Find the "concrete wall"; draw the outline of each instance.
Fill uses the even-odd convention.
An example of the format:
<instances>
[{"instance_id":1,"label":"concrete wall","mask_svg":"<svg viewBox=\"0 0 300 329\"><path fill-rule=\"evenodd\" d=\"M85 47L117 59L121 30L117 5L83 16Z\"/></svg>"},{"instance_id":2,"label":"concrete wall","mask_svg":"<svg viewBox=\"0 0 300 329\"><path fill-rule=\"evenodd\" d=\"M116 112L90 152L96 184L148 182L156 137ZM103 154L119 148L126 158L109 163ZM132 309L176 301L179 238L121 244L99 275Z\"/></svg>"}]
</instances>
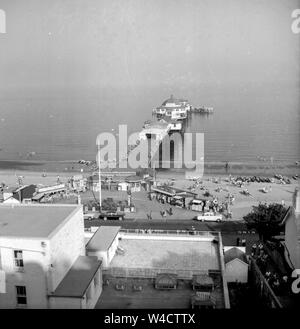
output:
<instances>
[{"instance_id":1,"label":"concrete wall","mask_svg":"<svg viewBox=\"0 0 300 329\"><path fill-rule=\"evenodd\" d=\"M85 249L84 226L83 215L82 208L75 213L74 213L70 219L61 227L60 227L59 231L52 236L50 242L51 257L50 262L50 284L53 292L76 260L78 256L85 255Z\"/></svg>"},{"instance_id":2,"label":"concrete wall","mask_svg":"<svg viewBox=\"0 0 300 329\"><path fill-rule=\"evenodd\" d=\"M98 251L87 251L87 255L90 256L95 256L99 259L97 260L102 260L102 265L104 268L109 266L110 263L116 252L119 243L118 236L119 238L119 234L118 234L112 244L108 250Z\"/></svg>"},{"instance_id":3,"label":"concrete wall","mask_svg":"<svg viewBox=\"0 0 300 329\"><path fill-rule=\"evenodd\" d=\"M296 223L296 214L293 208L292 207L289 217L286 221L285 226L285 243L288 250L289 252L291 262L292 261L293 265L296 269L300 267L300 254L298 238L298 233Z\"/></svg>"},{"instance_id":4,"label":"concrete wall","mask_svg":"<svg viewBox=\"0 0 300 329\"><path fill-rule=\"evenodd\" d=\"M118 233L115 239L112 243L108 251L108 265L109 265L116 252L119 242L119 235Z\"/></svg>"},{"instance_id":5,"label":"concrete wall","mask_svg":"<svg viewBox=\"0 0 300 329\"><path fill-rule=\"evenodd\" d=\"M225 265L225 274L227 282L235 282L237 281L243 283L247 283L248 281L248 265L238 259L235 259L230 262L226 264Z\"/></svg>"},{"instance_id":6,"label":"concrete wall","mask_svg":"<svg viewBox=\"0 0 300 329\"><path fill-rule=\"evenodd\" d=\"M102 265L103 267L107 267L109 263L108 262L108 252L106 251L87 251L87 255L90 256L95 256L99 259L97 260L102 260Z\"/></svg>"},{"instance_id":7,"label":"concrete wall","mask_svg":"<svg viewBox=\"0 0 300 329\"><path fill-rule=\"evenodd\" d=\"M100 268L95 275L94 279L91 282L85 294L85 297L83 303L83 308L89 309L93 309L95 306L102 292L103 281L102 280L102 272Z\"/></svg>"},{"instance_id":8,"label":"concrete wall","mask_svg":"<svg viewBox=\"0 0 300 329\"><path fill-rule=\"evenodd\" d=\"M82 305L84 302L82 298L78 298L62 297L51 297L50 300L50 308L55 309L81 309L83 308Z\"/></svg>"},{"instance_id":9,"label":"concrete wall","mask_svg":"<svg viewBox=\"0 0 300 329\"><path fill-rule=\"evenodd\" d=\"M13 308L17 307L16 292L16 285L26 286L27 300L27 308L47 308L47 279L46 274L48 260L47 253L47 248L43 248L41 242L45 240L35 239L16 239L0 238L0 255L1 262L0 266L6 273L6 294L0 294L0 308ZM14 265L14 250L23 250L23 254L24 268L22 272L17 271Z\"/></svg>"},{"instance_id":10,"label":"concrete wall","mask_svg":"<svg viewBox=\"0 0 300 329\"><path fill-rule=\"evenodd\" d=\"M136 239L147 240L145 239L152 240L163 240L168 241L166 240L172 241L176 240L183 241L211 241L215 238L211 236L199 235L179 235L181 234L175 235L164 235L156 234L158 235L150 234L143 234L125 233L121 232L119 236L123 239L132 239L130 240Z\"/></svg>"}]
</instances>

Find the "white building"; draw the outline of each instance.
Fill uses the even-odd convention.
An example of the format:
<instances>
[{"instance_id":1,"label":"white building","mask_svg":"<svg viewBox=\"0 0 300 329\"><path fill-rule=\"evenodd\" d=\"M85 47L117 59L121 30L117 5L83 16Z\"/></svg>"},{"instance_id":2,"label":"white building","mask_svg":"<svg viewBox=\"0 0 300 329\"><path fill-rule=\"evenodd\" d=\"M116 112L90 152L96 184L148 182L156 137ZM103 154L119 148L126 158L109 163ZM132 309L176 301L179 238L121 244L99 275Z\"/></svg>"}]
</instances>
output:
<instances>
[{"instance_id":1,"label":"white building","mask_svg":"<svg viewBox=\"0 0 300 329\"><path fill-rule=\"evenodd\" d=\"M282 223L285 225L285 239L284 243L285 247L285 254L287 262L295 269L300 269L300 193L298 188L294 191L293 200L293 204L289 209Z\"/></svg>"},{"instance_id":2,"label":"white building","mask_svg":"<svg viewBox=\"0 0 300 329\"><path fill-rule=\"evenodd\" d=\"M174 98L171 94L170 98L163 102L161 106L154 109L153 112L157 115L163 116L164 115L171 118L176 120L181 119L185 119L187 116L188 111L190 111L191 107L187 100Z\"/></svg>"},{"instance_id":3,"label":"white building","mask_svg":"<svg viewBox=\"0 0 300 329\"><path fill-rule=\"evenodd\" d=\"M0 289L0 308L93 308L102 292L101 262L94 257L85 257L85 248L83 212L81 206L67 205L0 205L0 275L2 279Z\"/></svg>"},{"instance_id":4,"label":"white building","mask_svg":"<svg viewBox=\"0 0 300 329\"><path fill-rule=\"evenodd\" d=\"M246 255L241 249L236 247L231 247L233 248L228 249L224 252L225 270L225 274L227 282L232 282L247 283L248 281L248 261Z\"/></svg>"},{"instance_id":5,"label":"white building","mask_svg":"<svg viewBox=\"0 0 300 329\"><path fill-rule=\"evenodd\" d=\"M122 227L116 226L100 226L99 228L89 241L86 248L88 256L95 256L99 258L97 259L102 259L103 268L108 267L110 263L116 252L118 245L119 232Z\"/></svg>"},{"instance_id":6,"label":"white building","mask_svg":"<svg viewBox=\"0 0 300 329\"><path fill-rule=\"evenodd\" d=\"M141 141L149 139L147 138L152 138L156 140L157 141L162 141L168 134L170 130L171 126L166 122L151 122L151 124L147 124L142 130L139 134L139 140Z\"/></svg>"}]
</instances>

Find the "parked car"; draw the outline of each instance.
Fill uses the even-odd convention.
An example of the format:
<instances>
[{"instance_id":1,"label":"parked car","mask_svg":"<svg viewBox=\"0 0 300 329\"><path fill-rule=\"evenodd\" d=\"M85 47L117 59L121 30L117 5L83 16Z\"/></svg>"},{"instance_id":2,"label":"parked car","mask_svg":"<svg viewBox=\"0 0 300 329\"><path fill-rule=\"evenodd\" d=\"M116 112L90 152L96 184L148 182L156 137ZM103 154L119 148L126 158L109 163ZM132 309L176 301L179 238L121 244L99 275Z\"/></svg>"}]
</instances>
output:
<instances>
[{"instance_id":1,"label":"parked car","mask_svg":"<svg viewBox=\"0 0 300 329\"><path fill-rule=\"evenodd\" d=\"M84 220L89 220L98 219L99 217L99 213L97 212L88 212L84 214Z\"/></svg>"},{"instance_id":2,"label":"parked car","mask_svg":"<svg viewBox=\"0 0 300 329\"><path fill-rule=\"evenodd\" d=\"M205 214L195 216L194 219L194 220L203 221L201 222L206 221L212 221L219 222L223 221L223 219L222 215L216 215L213 213L203 213Z\"/></svg>"}]
</instances>

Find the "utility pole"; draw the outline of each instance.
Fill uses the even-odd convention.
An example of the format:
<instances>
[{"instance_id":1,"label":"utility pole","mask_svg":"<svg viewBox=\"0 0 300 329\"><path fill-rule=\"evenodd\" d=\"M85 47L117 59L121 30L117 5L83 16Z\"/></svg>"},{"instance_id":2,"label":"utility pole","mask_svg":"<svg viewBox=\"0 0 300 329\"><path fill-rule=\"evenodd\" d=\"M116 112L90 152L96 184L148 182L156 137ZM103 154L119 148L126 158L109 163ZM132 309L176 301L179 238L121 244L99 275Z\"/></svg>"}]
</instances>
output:
<instances>
[{"instance_id":1,"label":"utility pole","mask_svg":"<svg viewBox=\"0 0 300 329\"><path fill-rule=\"evenodd\" d=\"M102 200L101 191L102 187L101 180L101 170L100 166L101 162L100 155L100 146L98 143L98 171L99 187L99 211L101 214Z\"/></svg>"}]
</instances>

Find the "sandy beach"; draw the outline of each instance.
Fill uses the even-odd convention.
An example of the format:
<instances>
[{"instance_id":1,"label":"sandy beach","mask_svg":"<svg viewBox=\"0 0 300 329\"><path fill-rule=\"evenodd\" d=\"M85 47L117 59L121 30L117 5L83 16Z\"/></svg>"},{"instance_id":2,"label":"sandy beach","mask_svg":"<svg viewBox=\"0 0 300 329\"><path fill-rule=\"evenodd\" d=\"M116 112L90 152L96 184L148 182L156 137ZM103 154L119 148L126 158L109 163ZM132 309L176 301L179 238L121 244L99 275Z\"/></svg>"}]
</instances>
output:
<instances>
[{"instance_id":1,"label":"sandy beach","mask_svg":"<svg viewBox=\"0 0 300 329\"><path fill-rule=\"evenodd\" d=\"M284 203L289 206L292 200L292 194L296 187L299 187L299 180L291 179L291 184L281 185L277 179L274 183L262 183L252 182L241 188L233 185L228 180L229 175L224 173L216 175L206 173L202 179L202 183L194 190L199 196L203 195L205 190L209 190L220 202L225 201L229 193L233 195L235 200L231 207L232 213L232 220L239 220L250 211L252 206L256 205L260 202L273 203ZM16 169L14 170L8 169L0 170L0 181L11 187L17 186L18 177L22 175L22 184L30 184L53 185L57 183L58 175L61 182L65 182L75 174L80 173L81 166L77 166L71 171L66 171L48 172L43 178L44 171L37 171ZM161 205L147 202L146 192L141 192L133 195L133 199L137 203L138 209L135 215L136 219L147 219L146 214L153 208L153 217L160 218L160 210L164 210ZM172 182L177 187L187 189L193 185L193 181L185 179L184 172L164 171L159 171L156 176L158 181L163 182ZM191 218L191 212L181 209L176 210L176 217L184 219ZM107 191L103 191L103 197L111 196L118 198L121 192L108 192L113 195L106 195ZM264 186L272 190L268 193L264 193L260 191ZM245 188L248 190L251 195L246 196L240 192ZM218 183L213 182L215 178L220 178ZM88 176L89 172L83 171L84 176ZM255 172L250 175L258 175ZM82 197L88 198L88 194ZM200 189L201 186L205 189ZM248 174L242 173L246 176Z\"/></svg>"}]
</instances>

